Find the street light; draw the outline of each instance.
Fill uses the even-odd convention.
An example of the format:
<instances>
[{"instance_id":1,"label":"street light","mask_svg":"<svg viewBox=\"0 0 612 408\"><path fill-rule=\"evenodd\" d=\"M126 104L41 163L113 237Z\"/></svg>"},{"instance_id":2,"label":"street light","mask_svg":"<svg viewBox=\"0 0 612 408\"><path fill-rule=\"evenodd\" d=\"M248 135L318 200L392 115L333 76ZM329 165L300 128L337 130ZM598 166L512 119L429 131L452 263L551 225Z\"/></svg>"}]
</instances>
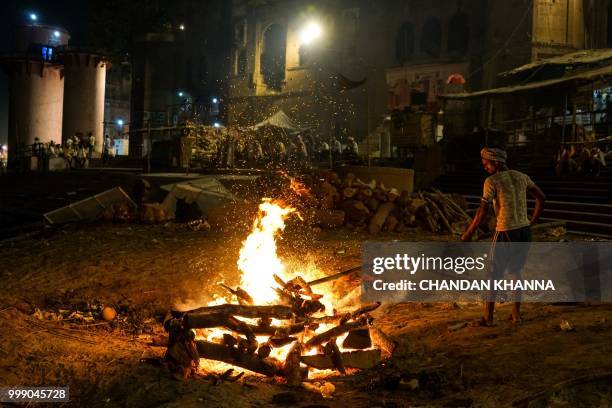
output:
<instances>
[{"instance_id":1,"label":"street light","mask_svg":"<svg viewBox=\"0 0 612 408\"><path fill-rule=\"evenodd\" d=\"M185 26L184 24L180 24L179 28L182 32L183 31L185 30Z\"/></svg>"},{"instance_id":2,"label":"street light","mask_svg":"<svg viewBox=\"0 0 612 408\"><path fill-rule=\"evenodd\" d=\"M60 36L60 32L56 30L57 31L53 31L55 32L53 33L56 38L59 38Z\"/></svg>"},{"instance_id":3,"label":"street light","mask_svg":"<svg viewBox=\"0 0 612 408\"><path fill-rule=\"evenodd\" d=\"M122 126L124 125L124 121L122 119L118 119L116 123L117 123L117 125L121 127Z\"/></svg>"},{"instance_id":4,"label":"street light","mask_svg":"<svg viewBox=\"0 0 612 408\"><path fill-rule=\"evenodd\" d=\"M322 36L323 32L321 25L315 21L311 21L303 28L300 34L300 39L302 44L308 45Z\"/></svg>"},{"instance_id":5,"label":"street light","mask_svg":"<svg viewBox=\"0 0 612 408\"><path fill-rule=\"evenodd\" d=\"M218 102L218 98L214 97L212 99L212 103L216 104Z\"/></svg>"},{"instance_id":6,"label":"street light","mask_svg":"<svg viewBox=\"0 0 612 408\"><path fill-rule=\"evenodd\" d=\"M37 14L33 13L30 13L29 16L30 20L35 21L37 21L38 17Z\"/></svg>"},{"instance_id":7,"label":"street light","mask_svg":"<svg viewBox=\"0 0 612 408\"><path fill-rule=\"evenodd\" d=\"M178 94L179 97L183 97L184 93L181 91L179 91Z\"/></svg>"}]
</instances>

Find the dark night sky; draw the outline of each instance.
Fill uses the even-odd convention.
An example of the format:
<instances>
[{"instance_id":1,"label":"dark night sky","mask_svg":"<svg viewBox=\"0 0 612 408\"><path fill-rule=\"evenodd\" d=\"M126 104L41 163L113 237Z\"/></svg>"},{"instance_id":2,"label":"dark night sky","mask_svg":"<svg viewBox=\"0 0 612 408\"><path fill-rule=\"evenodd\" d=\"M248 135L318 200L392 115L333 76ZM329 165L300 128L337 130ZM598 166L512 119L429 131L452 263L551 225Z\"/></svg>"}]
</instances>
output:
<instances>
[{"instance_id":1,"label":"dark night sky","mask_svg":"<svg viewBox=\"0 0 612 408\"><path fill-rule=\"evenodd\" d=\"M35 12L38 16L38 22L46 24L59 26L68 30L72 36L70 44L78 44L84 41L88 36L87 28L89 16L89 0L53 0L43 1L5 0L0 3L0 30L2 30L0 37L0 53L12 52L12 34L14 26L22 22L28 22L28 16L30 12ZM3 70L0 76L0 144L6 144L8 129L8 84L7 77Z\"/></svg>"}]
</instances>

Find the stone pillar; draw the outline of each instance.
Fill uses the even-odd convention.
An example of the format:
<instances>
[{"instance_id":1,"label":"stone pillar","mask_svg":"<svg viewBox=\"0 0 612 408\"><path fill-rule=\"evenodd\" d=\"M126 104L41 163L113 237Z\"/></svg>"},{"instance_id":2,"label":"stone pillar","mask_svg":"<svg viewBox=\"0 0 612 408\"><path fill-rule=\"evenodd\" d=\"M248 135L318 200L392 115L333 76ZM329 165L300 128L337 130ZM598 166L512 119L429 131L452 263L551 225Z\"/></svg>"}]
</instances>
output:
<instances>
[{"instance_id":1,"label":"stone pillar","mask_svg":"<svg viewBox=\"0 0 612 408\"><path fill-rule=\"evenodd\" d=\"M57 144L61 141L64 86L63 67L59 64L28 59L26 58L17 58L1 61L9 78L9 131L8 138L9 154L21 145L32 145L37 137L42 144L53 140Z\"/></svg>"},{"instance_id":2,"label":"stone pillar","mask_svg":"<svg viewBox=\"0 0 612 408\"><path fill-rule=\"evenodd\" d=\"M75 49L65 48L59 55L64 66L65 76L63 128L62 134L64 140L76 133L82 133L85 138L91 131L95 138L95 153L101 154L104 141L104 111L105 89L106 69L108 64L100 54Z\"/></svg>"}]
</instances>

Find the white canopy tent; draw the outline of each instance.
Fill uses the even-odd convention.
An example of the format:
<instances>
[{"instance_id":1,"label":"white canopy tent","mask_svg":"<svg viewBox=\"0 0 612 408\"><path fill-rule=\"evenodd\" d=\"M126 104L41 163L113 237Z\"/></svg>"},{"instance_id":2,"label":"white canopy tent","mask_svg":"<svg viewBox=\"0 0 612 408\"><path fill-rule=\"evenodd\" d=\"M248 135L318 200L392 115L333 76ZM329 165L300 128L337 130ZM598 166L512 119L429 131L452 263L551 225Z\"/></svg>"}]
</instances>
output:
<instances>
[{"instance_id":1,"label":"white canopy tent","mask_svg":"<svg viewBox=\"0 0 612 408\"><path fill-rule=\"evenodd\" d=\"M305 128L301 128L294 123L284 111L280 110L263 121L248 128L251 130L258 130L265 127L274 127L279 128L289 133L293 133L305 130Z\"/></svg>"}]
</instances>

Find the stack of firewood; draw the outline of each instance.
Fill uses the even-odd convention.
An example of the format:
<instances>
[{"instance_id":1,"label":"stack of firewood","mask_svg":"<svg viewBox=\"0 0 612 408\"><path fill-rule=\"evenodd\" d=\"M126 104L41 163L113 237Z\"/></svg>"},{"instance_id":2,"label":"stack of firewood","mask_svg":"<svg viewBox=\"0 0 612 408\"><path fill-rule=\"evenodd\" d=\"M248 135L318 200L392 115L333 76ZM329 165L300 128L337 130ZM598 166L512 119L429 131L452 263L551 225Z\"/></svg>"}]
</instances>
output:
<instances>
[{"instance_id":1,"label":"stack of firewood","mask_svg":"<svg viewBox=\"0 0 612 408\"><path fill-rule=\"evenodd\" d=\"M349 369L363 369L372 368L391 355L395 345L385 334L372 325L373 319L368 313L379 307L380 303L369 304L352 311L327 315L323 314L325 308L320 301L321 295L314 293L309 284L299 277L286 282L275 276L278 283L279 305L253 306L251 297L243 290L227 288L236 296L238 304L227 304L203 307L185 312L173 312L163 325L169 333L169 340L165 358L166 364L175 375L186 377L196 372L201 358L223 362L271 377L284 377L289 385L300 385L307 377L310 369L332 369L344 374ZM292 344L283 361L273 357L272 350ZM205 332L212 328L223 328L223 334L214 339L207 338ZM338 345L338 338L348 333L342 344ZM272 325L272 319L279 319L282 324ZM321 329L322 324L328 325L325 330Z\"/></svg>"},{"instance_id":2,"label":"stack of firewood","mask_svg":"<svg viewBox=\"0 0 612 408\"><path fill-rule=\"evenodd\" d=\"M344 225L356 227L366 227L371 234L376 234L382 231L391 232L404 232L414 228L419 228L437 233L460 234L471 219L466 211L467 203L462 196L445 194L436 189L411 193L387 187L374 180L366 184L350 173L342 180L335 172L326 172L315 176L301 177L302 183L312 191L308 205L317 209L312 212L312 222L324 228L334 228Z\"/></svg>"}]
</instances>

